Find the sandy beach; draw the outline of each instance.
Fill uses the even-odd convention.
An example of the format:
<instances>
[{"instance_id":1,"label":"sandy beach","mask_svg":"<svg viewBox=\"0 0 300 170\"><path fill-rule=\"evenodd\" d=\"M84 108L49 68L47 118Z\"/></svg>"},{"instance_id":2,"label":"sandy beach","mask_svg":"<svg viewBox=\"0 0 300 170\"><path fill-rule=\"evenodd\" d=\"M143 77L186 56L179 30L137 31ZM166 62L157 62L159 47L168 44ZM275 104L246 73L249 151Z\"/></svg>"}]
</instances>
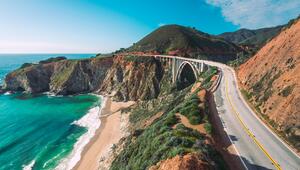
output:
<instances>
[{"instance_id":1,"label":"sandy beach","mask_svg":"<svg viewBox=\"0 0 300 170\"><path fill-rule=\"evenodd\" d=\"M100 120L101 118L101 127L97 130L96 134L85 148L81 156L81 160L78 162L74 168L76 170L94 170L98 169L99 165L99 161L106 158L110 152L111 148L114 144L118 143L120 139L126 135L126 130L124 127L128 122L128 115L122 115L120 109L125 108L130 106L135 103L131 101L129 102L114 102L109 98L107 98L106 103L101 113Z\"/></svg>"}]
</instances>

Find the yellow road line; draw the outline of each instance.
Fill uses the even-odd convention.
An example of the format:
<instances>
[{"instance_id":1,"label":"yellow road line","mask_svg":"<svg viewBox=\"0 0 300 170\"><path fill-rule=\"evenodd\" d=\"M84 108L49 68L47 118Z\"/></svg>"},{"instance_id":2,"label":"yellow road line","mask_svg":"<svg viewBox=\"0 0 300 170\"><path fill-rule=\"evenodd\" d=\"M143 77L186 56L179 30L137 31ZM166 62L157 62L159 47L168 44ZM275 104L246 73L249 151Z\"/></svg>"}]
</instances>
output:
<instances>
[{"instance_id":1,"label":"yellow road line","mask_svg":"<svg viewBox=\"0 0 300 170\"><path fill-rule=\"evenodd\" d=\"M243 128L246 132L251 138L255 143L263 152L271 161L273 165L274 165L277 170L282 170L280 166L270 155L258 140L257 140L253 134L248 128L245 124L243 120L240 118L239 114L236 109L231 100L228 94L228 82L226 77L224 75L225 79L225 81L226 85L225 83L226 96L234 112L236 117L237 117Z\"/></svg>"}]
</instances>

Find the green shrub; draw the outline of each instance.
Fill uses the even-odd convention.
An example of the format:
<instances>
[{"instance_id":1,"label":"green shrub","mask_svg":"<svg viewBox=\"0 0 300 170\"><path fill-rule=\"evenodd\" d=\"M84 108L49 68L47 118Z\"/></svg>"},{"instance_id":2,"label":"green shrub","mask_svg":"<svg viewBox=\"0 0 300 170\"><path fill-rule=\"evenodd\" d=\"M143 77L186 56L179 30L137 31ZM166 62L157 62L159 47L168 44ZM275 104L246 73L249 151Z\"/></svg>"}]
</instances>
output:
<instances>
[{"instance_id":1,"label":"green shrub","mask_svg":"<svg viewBox=\"0 0 300 170\"><path fill-rule=\"evenodd\" d=\"M204 125L204 127L206 131L208 134L212 134L212 129L213 129L211 124L208 122L207 121Z\"/></svg>"},{"instance_id":2,"label":"green shrub","mask_svg":"<svg viewBox=\"0 0 300 170\"><path fill-rule=\"evenodd\" d=\"M252 93L250 93L244 89L241 89L241 92L246 99L249 100L252 98Z\"/></svg>"},{"instance_id":3,"label":"green shrub","mask_svg":"<svg viewBox=\"0 0 300 170\"><path fill-rule=\"evenodd\" d=\"M199 99L194 97L195 96L191 96L191 98L185 103L183 107L180 108L179 112L183 115L187 117L190 123L194 125L199 124L201 123L202 119L201 110L200 112L199 103L200 103Z\"/></svg>"},{"instance_id":4,"label":"green shrub","mask_svg":"<svg viewBox=\"0 0 300 170\"><path fill-rule=\"evenodd\" d=\"M62 60L66 60L67 58L63 56L57 56L59 57L54 57L44 60L43 60L38 63L43 64L54 62L57 62Z\"/></svg>"},{"instance_id":5,"label":"green shrub","mask_svg":"<svg viewBox=\"0 0 300 170\"><path fill-rule=\"evenodd\" d=\"M126 61L140 63L148 63L152 61L154 61L152 57L137 56L125 56L125 58L124 58Z\"/></svg>"},{"instance_id":6,"label":"green shrub","mask_svg":"<svg viewBox=\"0 0 300 170\"><path fill-rule=\"evenodd\" d=\"M35 64L29 63L25 63L21 65L20 69L21 69L32 66L33 65Z\"/></svg>"},{"instance_id":7,"label":"green shrub","mask_svg":"<svg viewBox=\"0 0 300 170\"><path fill-rule=\"evenodd\" d=\"M291 85L286 87L278 94L280 95L284 97L285 97L289 96L292 92L294 88L294 85Z\"/></svg>"}]
</instances>

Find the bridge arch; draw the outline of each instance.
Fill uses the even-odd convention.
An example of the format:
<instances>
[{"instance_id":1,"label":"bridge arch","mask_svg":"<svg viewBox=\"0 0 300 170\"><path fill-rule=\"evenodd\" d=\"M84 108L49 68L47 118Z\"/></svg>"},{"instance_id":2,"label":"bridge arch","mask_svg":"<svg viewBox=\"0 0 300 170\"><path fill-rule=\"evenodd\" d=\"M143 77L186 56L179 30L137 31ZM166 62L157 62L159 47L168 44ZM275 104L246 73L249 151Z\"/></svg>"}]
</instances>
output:
<instances>
[{"instance_id":1,"label":"bridge arch","mask_svg":"<svg viewBox=\"0 0 300 170\"><path fill-rule=\"evenodd\" d=\"M184 61L179 65L179 66L176 73L175 77L177 88L178 89L180 90L185 88L189 86L195 82L198 78L198 72L196 67L192 62Z\"/></svg>"}]
</instances>

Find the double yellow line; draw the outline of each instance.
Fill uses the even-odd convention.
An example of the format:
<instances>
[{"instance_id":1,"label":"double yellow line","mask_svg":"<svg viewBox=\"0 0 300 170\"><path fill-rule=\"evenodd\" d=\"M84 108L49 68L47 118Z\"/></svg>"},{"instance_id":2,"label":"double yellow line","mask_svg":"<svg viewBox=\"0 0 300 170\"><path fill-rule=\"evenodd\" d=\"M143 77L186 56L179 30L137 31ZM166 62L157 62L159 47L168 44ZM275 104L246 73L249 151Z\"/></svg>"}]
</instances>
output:
<instances>
[{"instance_id":1,"label":"double yellow line","mask_svg":"<svg viewBox=\"0 0 300 170\"><path fill-rule=\"evenodd\" d=\"M255 137L251 131L247 127L244 122L239 115L228 94L228 82L226 77L224 75L225 79L225 83L226 83L225 85L226 97L230 104L235 114L234 114L237 118L241 124L243 128L250 137L255 143L263 152L270 160L277 170L282 170L280 166L270 155L262 145Z\"/></svg>"}]
</instances>

